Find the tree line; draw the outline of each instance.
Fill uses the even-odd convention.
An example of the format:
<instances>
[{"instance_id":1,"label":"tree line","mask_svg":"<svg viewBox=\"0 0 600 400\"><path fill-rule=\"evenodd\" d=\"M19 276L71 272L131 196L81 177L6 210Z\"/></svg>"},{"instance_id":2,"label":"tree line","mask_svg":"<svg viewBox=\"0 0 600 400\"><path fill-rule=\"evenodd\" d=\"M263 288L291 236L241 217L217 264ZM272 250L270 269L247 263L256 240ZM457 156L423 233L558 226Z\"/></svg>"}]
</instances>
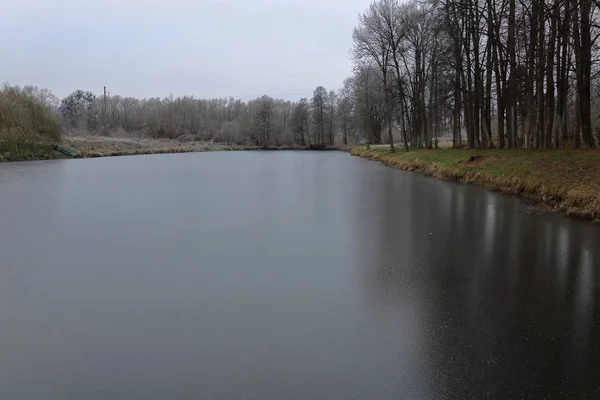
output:
<instances>
[{"instance_id":1,"label":"tree line","mask_svg":"<svg viewBox=\"0 0 600 400\"><path fill-rule=\"evenodd\" d=\"M317 87L310 99L303 98L296 102L273 98L267 95L245 102L238 99L198 99L191 96L141 99L117 96L97 96L91 91L77 90L61 100L48 90L30 86L9 88L12 92L19 93L26 98L32 98L50 110L62 123L65 133L72 135L136 136L140 137L222 142L263 146L295 145L321 147L338 143L357 143L360 139L360 133L352 127L348 94L344 92L327 91L323 86Z\"/></svg>"}]
</instances>

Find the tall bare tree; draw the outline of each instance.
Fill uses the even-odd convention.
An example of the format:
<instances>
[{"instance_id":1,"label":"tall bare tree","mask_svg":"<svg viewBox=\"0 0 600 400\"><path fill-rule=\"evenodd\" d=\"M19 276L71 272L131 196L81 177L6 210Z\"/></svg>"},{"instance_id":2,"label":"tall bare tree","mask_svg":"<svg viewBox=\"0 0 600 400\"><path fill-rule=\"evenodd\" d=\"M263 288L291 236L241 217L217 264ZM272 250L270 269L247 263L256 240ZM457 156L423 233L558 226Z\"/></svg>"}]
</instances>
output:
<instances>
[{"instance_id":1,"label":"tall bare tree","mask_svg":"<svg viewBox=\"0 0 600 400\"><path fill-rule=\"evenodd\" d=\"M383 84L385 107L385 117L388 130L388 139L390 144L391 152L395 151L392 129L393 123L392 108L393 110L392 100L390 94L390 73L391 67L390 60L391 54L390 37L386 27L385 16L394 11L395 2L391 0L378 0L370 5L369 9L359 17L359 26L355 28L353 32L354 48L354 55L356 59L361 60L367 59L373 61L378 67L381 79Z\"/></svg>"}]
</instances>

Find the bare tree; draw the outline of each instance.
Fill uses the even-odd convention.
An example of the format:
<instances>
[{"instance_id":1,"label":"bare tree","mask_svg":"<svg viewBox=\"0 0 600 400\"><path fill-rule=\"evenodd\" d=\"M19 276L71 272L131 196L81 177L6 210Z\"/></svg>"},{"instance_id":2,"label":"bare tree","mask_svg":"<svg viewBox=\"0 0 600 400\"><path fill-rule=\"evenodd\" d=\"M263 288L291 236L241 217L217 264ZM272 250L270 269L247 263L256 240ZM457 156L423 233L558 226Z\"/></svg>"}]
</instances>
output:
<instances>
[{"instance_id":1,"label":"bare tree","mask_svg":"<svg viewBox=\"0 0 600 400\"><path fill-rule=\"evenodd\" d=\"M254 118L255 123L254 126L254 137L258 146L267 147L270 143L271 134L273 129L273 121L275 109L274 99L266 95L257 100L257 106Z\"/></svg>"},{"instance_id":2,"label":"bare tree","mask_svg":"<svg viewBox=\"0 0 600 400\"><path fill-rule=\"evenodd\" d=\"M344 81L344 87L340 89L337 98L337 106L336 106L342 137L342 143L347 146L348 140L349 132L352 128L354 107L353 103L352 88L352 79L349 78Z\"/></svg>"},{"instance_id":3,"label":"bare tree","mask_svg":"<svg viewBox=\"0 0 600 400\"><path fill-rule=\"evenodd\" d=\"M315 140L312 143L309 139L309 144L314 144L322 147L325 143L325 133L327 120L328 92L324 87L318 86L315 90L311 102L311 108L312 120L314 127Z\"/></svg>"},{"instance_id":4,"label":"bare tree","mask_svg":"<svg viewBox=\"0 0 600 400\"><path fill-rule=\"evenodd\" d=\"M395 12L395 2L391 0L379 0L372 3L367 11L359 17L359 25L353 30L354 50L354 55L357 60L372 60L378 67L383 84L386 123L388 127L388 139L390 144L391 152L395 151L392 129L393 122L392 111L393 106L390 94L390 63L391 51L390 36L385 19L389 18L389 14Z\"/></svg>"},{"instance_id":5,"label":"bare tree","mask_svg":"<svg viewBox=\"0 0 600 400\"><path fill-rule=\"evenodd\" d=\"M334 145L335 139L334 140L336 110L337 96L336 92L332 90L329 93L327 99L327 110L329 114L328 123L328 139L329 145Z\"/></svg>"},{"instance_id":6,"label":"bare tree","mask_svg":"<svg viewBox=\"0 0 600 400\"><path fill-rule=\"evenodd\" d=\"M302 98L295 106L292 116L292 122L293 128L295 135L295 142L299 143L303 146L306 145L306 142L309 136L310 112L308 101L306 98Z\"/></svg>"}]
</instances>

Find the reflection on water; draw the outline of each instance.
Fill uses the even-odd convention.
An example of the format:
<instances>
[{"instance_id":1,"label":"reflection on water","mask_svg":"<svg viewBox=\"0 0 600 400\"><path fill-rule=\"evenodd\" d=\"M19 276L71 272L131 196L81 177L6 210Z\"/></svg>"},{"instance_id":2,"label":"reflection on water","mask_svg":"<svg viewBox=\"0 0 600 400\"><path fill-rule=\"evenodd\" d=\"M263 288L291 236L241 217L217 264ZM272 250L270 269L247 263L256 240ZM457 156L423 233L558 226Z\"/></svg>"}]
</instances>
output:
<instances>
[{"instance_id":1,"label":"reflection on water","mask_svg":"<svg viewBox=\"0 0 600 400\"><path fill-rule=\"evenodd\" d=\"M600 398L599 226L558 216L531 215L519 199L489 192L479 187L450 183L392 169L341 153L307 152L243 152L137 157L0 165L0 399L248 398L259 399Z\"/></svg>"},{"instance_id":2,"label":"reflection on water","mask_svg":"<svg viewBox=\"0 0 600 400\"><path fill-rule=\"evenodd\" d=\"M381 172L387 176L380 186L380 207L371 211L374 233L362 238L361 254L369 254L371 269L367 289L372 309L387 321L396 318L399 329L417 352L413 356L419 376L430 376L437 393L469 398L485 387L507 399L558 393L573 399L599 395L600 343L598 297L600 258L596 249L600 239L598 226L557 216L530 216L518 199L488 192L478 187L431 181L419 176ZM412 363L404 373L403 386L411 390L420 385L411 378L415 367Z\"/></svg>"}]
</instances>

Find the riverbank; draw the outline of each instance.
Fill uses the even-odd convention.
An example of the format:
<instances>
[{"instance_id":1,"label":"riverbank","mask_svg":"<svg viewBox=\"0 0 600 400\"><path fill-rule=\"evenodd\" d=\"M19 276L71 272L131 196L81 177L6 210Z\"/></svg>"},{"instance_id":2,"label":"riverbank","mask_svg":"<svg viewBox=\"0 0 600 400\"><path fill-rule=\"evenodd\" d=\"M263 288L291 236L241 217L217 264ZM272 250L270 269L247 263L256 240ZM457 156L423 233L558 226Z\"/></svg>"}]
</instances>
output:
<instances>
[{"instance_id":1,"label":"riverbank","mask_svg":"<svg viewBox=\"0 0 600 400\"><path fill-rule=\"evenodd\" d=\"M350 151L353 155L379 161L386 165L403 170L420 172L436 178L483 185L490 189L518 195L534 199L542 209L587 219L600 220L600 152L581 150L575 151L481 150L452 149L440 150L422 150L391 153L386 147L369 150L364 147L355 147Z\"/></svg>"},{"instance_id":2,"label":"riverbank","mask_svg":"<svg viewBox=\"0 0 600 400\"><path fill-rule=\"evenodd\" d=\"M198 152L248 150L255 148L252 147L217 143L201 142L194 141L186 142L175 140L165 139L125 138L97 136L91 136L87 137L65 137L62 142L62 146L75 153L78 158L88 158L133 155Z\"/></svg>"},{"instance_id":3,"label":"riverbank","mask_svg":"<svg viewBox=\"0 0 600 400\"><path fill-rule=\"evenodd\" d=\"M318 150L307 146L283 146L263 148L264 147L220 143L191 141L186 142L177 140L163 139L129 138L125 138L98 136L86 136L79 137L67 136L62 139L60 146L77 155L77 158L87 158L153 154L182 153L217 151L268 150ZM0 161L23 161L56 159L69 157L53 149L50 143L43 145L38 143L35 148L22 149L18 152L8 152L0 153ZM337 150L333 148L323 148L322 150Z\"/></svg>"}]
</instances>

